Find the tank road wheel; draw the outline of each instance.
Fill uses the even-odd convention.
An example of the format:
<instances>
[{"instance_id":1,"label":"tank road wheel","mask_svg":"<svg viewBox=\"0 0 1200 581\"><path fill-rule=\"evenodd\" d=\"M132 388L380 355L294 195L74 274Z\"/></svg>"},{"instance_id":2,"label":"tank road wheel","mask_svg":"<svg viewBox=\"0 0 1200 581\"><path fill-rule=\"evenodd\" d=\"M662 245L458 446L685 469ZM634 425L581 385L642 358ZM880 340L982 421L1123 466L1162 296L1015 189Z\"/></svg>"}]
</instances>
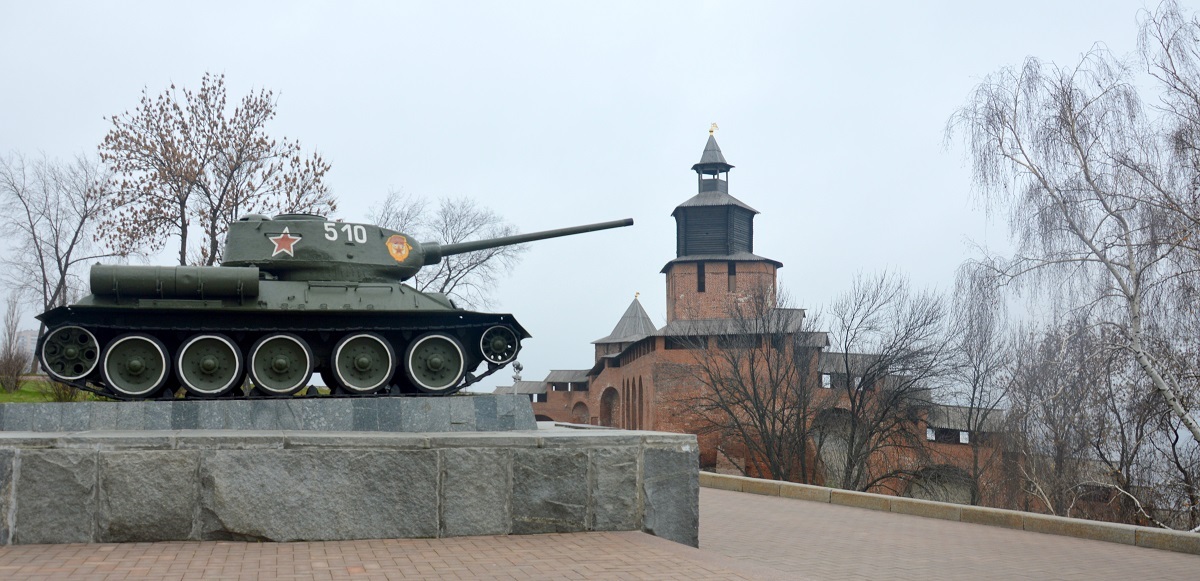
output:
<instances>
[{"instance_id":1,"label":"tank road wheel","mask_svg":"<svg viewBox=\"0 0 1200 581\"><path fill-rule=\"evenodd\" d=\"M152 396L166 384L170 369L170 359L163 343L150 335L132 333L118 337L105 348L102 358L102 371L108 388L119 394L129 397L142 398Z\"/></svg>"},{"instance_id":2,"label":"tank road wheel","mask_svg":"<svg viewBox=\"0 0 1200 581\"><path fill-rule=\"evenodd\" d=\"M407 350L405 359L408 378L417 389L425 393L440 394L453 393L465 371L465 359L462 345L454 338L443 334L431 333L422 336L413 342Z\"/></svg>"},{"instance_id":3,"label":"tank road wheel","mask_svg":"<svg viewBox=\"0 0 1200 581\"><path fill-rule=\"evenodd\" d=\"M480 343L481 352L488 362L499 365L506 364L515 358L519 349L519 338L510 327L497 325L490 328L482 335Z\"/></svg>"},{"instance_id":4,"label":"tank road wheel","mask_svg":"<svg viewBox=\"0 0 1200 581\"><path fill-rule=\"evenodd\" d=\"M335 346L331 362L334 378L337 384L354 393L368 393L385 386L393 374L395 358L393 349L383 337L372 333L351 334L344 338Z\"/></svg>"},{"instance_id":5,"label":"tank road wheel","mask_svg":"<svg viewBox=\"0 0 1200 581\"><path fill-rule=\"evenodd\" d=\"M274 334L265 336L256 342L250 351L249 364L249 374L256 388L270 395L291 395L306 387L312 374L313 366L313 357L311 349L303 339L291 334Z\"/></svg>"},{"instance_id":6,"label":"tank road wheel","mask_svg":"<svg viewBox=\"0 0 1200 581\"><path fill-rule=\"evenodd\" d=\"M176 372L180 381L189 392L198 396L209 397L220 395L240 385L244 374L244 361L236 344L227 336L219 334L198 334L188 339L179 350L176 360Z\"/></svg>"},{"instance_id":7,"label":"tank road wheel","mask_svg":"<svg viewBox=\"0 0 1200 581\"><path fill-rule=\"evenodd\" d=\"M64 326L51 331L44 337L40 353L42 366L51 377L59 381L66 382L82 379L93 371L100 360L101 351L94 335L84 328L76 326Z\"/></svg>"}]
</instances>

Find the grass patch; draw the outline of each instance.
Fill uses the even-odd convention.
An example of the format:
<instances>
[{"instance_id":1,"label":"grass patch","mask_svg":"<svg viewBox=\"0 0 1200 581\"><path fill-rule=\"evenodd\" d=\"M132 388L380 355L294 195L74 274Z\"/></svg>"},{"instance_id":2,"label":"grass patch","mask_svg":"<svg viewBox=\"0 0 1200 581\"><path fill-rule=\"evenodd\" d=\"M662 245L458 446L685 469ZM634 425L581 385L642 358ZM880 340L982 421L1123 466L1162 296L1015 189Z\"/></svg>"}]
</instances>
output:
<instances>
[{"instance_id":1,"label":"grass patch","mask_svg":"<svg viewBox=\"0 0 1200 581\"><path fill-rule=\"evenodd\" d=\"M14 392L7 392L0 389L0 403L43 403L51 400L49 393L51 388L49 381L31 380L26 380L21 382L20 388ZM84 393L81 401L89 401L99 399L91 393Z\"/></svg>"}]
</instances>

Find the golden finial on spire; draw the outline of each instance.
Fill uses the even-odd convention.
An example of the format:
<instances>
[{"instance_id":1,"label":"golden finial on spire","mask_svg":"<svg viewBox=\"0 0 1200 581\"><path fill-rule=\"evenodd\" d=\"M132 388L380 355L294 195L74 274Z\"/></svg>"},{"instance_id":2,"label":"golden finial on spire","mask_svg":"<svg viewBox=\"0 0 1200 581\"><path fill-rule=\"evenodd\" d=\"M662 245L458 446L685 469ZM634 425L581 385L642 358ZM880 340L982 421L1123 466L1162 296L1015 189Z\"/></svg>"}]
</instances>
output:
<instances>
[{"instance_id":1,"label":"golden finial on spire","mask_svg":"<svg viewBox=\"0 0 1200 581\"><path fill-rule=\"evenodd\" d=\"M715 131L719 129L718 124L714 122L710 124L709 135L713 135Z\"/></svg>"},{"instance_id":2,"label":"golden finial on spire","mask_svg":"<svg viewBox=\"0 0 1200 581\"><path fill-rule=\"evenodd\" d=\"M640 292L635 292L635 300L637 300L640 296Z\"/></svg>"}]
</instances>

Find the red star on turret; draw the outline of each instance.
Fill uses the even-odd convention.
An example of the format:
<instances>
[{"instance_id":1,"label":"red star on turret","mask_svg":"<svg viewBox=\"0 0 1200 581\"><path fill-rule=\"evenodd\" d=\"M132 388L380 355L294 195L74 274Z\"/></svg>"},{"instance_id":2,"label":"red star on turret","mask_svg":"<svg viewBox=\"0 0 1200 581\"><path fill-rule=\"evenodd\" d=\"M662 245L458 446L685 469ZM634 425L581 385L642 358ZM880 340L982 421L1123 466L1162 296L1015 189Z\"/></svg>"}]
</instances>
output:
<instances>
[{"instance_id":1,"label":"red star on turret","mask_svg":"<svg viewBox=\"0 0 1200 581\"><path fill-rule=\"evenodd\" d=\"M301 236L294 236L289 233L289 229L285 227L284 231L280 234L276 236L270 236L267 238L274 243L275 247L271 257L273 257L281 253L285 253L290 256L294 256L294 245L301 240Z\"/></svg>"}]
</instances>

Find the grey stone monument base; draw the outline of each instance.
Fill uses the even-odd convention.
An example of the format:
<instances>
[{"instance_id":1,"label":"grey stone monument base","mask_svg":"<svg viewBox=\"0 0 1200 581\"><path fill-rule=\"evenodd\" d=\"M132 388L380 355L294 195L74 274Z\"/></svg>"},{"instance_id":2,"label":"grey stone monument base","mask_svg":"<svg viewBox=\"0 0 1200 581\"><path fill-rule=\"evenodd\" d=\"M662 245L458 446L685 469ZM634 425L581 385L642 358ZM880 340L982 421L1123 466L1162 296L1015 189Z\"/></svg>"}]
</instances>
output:
<instances>
[{"instance_id":1,"label":"grey stone monument base","mask_svg":"<svg viewBox=\"0 0 1200 581\"><path fill-rule=\"evenodd\" d=\"M280 541L405 538L639 530L692 546L698 546L698 491L697 446L694 436L651 432L566 428L544 423L532 431L423 433L189 430L165 431L0 432L0 544L223 540Z\"/></svg>"},{"instance_id":2,"label":"grey stone monument base","mask_svg":"<svg viewBox=\"0 0 1200 581\"><path fill-rule=\"evenodd\" d=\"M528 395L477 394L446 397L293 398L263 399L177 400L133 402L17 403L0 404L0 431L68 432L88 430L192 430L197 429L422 432L452 432L534 430L536 425Z\"/></svg>"}]
</instances>

